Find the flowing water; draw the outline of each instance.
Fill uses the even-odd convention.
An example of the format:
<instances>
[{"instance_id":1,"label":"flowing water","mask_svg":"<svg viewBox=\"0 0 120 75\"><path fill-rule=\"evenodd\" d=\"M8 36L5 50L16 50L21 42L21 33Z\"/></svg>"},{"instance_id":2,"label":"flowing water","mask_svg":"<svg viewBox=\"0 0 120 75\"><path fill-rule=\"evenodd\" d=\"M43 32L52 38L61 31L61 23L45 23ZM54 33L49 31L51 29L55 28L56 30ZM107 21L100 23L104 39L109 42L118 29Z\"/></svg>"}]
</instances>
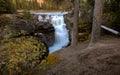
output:
<instances>
[{"instance_id":1,"label":"flowing water","mask_svg":"<svg viewBox=\"0 0 120 75\"><path fill-rule=\"evenodd\" d=\"M68 45L69 41L69 39L68 32L66 28L66 24L64 23L64 19L63 15L60 16L56 15L51 17L53 18L52 19L51 24L52 22L54 29L55 27L55 42L53 46L49 47L50 53L60 49Z\"/></svg>"},{"instance_id":2,"label":"flowing water","mask_svg":"<svg viewBox=\"0 0 120 75\"><path fill-rule=\"evenodd\" d=\"M44 13L36 13L39 14L38 20L41 21L46 21L44 22L49 21L50 21L53 26L55 30L55 42L53 46L49 47L50 53L55 52L53 51L60 50L61 49L69 44L69 36L68 31L66 27L66 25L64 21L64 16L63 15L67 13L63 12L65 13L57 12L48 12ZM47 16L45 17L44 19L41 15L43 14Z\"/></svg>"}]
</instances>

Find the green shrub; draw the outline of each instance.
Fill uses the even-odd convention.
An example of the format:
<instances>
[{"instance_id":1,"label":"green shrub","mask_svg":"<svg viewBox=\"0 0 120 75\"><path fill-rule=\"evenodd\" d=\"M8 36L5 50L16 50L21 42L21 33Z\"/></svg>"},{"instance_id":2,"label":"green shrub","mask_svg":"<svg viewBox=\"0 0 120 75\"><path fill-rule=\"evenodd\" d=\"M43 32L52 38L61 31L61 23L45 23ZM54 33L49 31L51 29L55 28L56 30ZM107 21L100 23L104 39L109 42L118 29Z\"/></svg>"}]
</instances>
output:
<instances>
[{"instance_id":1,"label":"green shrub","mask_svg":"<svg viewBox=\"0 0 120 75\"><path fill-rule=\"evenodd\" d=\"M79 25L78 26L79 31L78 36L78 40L81 42L87 41L89 39L90 31L91 33L90 29L90 25L88 24L81 24Z\"/></svg>"},{"instance_id":2,"label":"green shrub","mask_svg":"<svg viewBox=\"0 0 120 75\"><path fill-rule=\"evenodd\" d=\"M114 29L120 31L120 20L119 22L120 16L120 9L119 11L120 7L120 0L112 0L108 1L106 0L104 4L104 12L103 16L107 18L109 20L104 24L107 25L109 27Z\"/></svg>"},{"instance_id":3,"label":"green shrub","mask_svg":"<svg viewBox=\"0 0 120 75\"><path fill-rule=\"evenodd\" d=\"M11 18L4 15L0 16L0 39L1 39L5 36L11 34L14 29L13 28L14 24L14 20Z\"/></svg>"},{"instance_id":4,"label":"green shrub","mask_svg":"<svg viewBox=\"0 0 120 75\"><path fill-rule=\"evenodd\" d=\"M13 19L9 18L11 17L4 16L0 16L0 29L3 29L3 27L8 26L12 26L14 23Z\"/></svg>"},{"instance_id":5,"label":"green shrub","mask_svg":"<svg viewBox=\"0 0 120 75\"><path fill-rule=\"evenodd\" d=\"M12 0L0 0L0 14L3 13L16 13L16 9L14 3L13 5Z\"/></svg>"},{"instance_id":6,"label":"green shrub","mask_svg":"<svg viewBox=\"0 0 120 75\"><path fill-rule=\"evenodd\" d=\"M18 74L22 75L25 74L23 75L29 74L33 72L34 72L35 67L40 64L40 63L48 54L48 50L44 43L37 41L38 40L34 37L32 37L28 36L30 37L25 37L15 38L3 41L2 44L2 46L0 48L0 70L1 75L6 75L6 73L11 74L9 75L14 75Z\"/></svg>"},{"instance_id":7,"label":"green shrub","mask_svg":"<svg viewBox=\"0 0 120 75\"><path fill-rule=\"evenodd\" d=\"M30 14L29 10L25 10L23 13L23 18L26 20L31 20L33 17L31 13Z\"/></svg>"},{"instance_id":8,"label":"green shrub","mask_svg":"<svg viewBox=\"0 0 120 75\"><path fill-rule=\"evenodd\" d=\"M46 58L46 60L43 60L40 65L40 63L38 67L39 68L39 72L38 73L36 72L35 74L32 75L37 75L38 74L38 75L46 75L46 70L48 70L52 68L58 64L62 62L62 59L57 54L58 51L57 52L55 52L48 55L48 57ZM37 74L36 73L37 73Z\"/></svg>"}]
</instances>

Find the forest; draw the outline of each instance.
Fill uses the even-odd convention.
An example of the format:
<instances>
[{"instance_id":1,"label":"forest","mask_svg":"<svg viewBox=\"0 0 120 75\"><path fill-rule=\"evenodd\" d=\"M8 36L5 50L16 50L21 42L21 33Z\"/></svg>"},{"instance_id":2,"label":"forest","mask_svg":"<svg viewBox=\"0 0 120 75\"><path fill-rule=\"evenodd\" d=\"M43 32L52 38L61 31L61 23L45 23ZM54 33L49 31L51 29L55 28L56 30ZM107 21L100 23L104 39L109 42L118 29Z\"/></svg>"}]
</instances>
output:
<instances>
[{"instance_id":1,"label":"forest","mask_svg":"<svg viewBox=\"0 0 120 75\"><path fill-rule=\"evenodd\" d=\"M120 0L0 0L0 75L120 75L120 33Z\"/></svg>"}]
</instances>

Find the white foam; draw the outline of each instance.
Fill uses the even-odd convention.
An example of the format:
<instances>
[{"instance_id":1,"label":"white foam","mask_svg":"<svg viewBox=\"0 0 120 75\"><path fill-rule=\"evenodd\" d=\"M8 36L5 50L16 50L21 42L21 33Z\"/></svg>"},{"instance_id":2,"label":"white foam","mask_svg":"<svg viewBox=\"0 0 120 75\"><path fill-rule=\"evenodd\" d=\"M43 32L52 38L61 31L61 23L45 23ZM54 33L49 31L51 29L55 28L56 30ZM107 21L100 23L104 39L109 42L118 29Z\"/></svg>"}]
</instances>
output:
<instances>
[{"instance_id":1,"label":"white foam","mask_svg":"<svg viewBox=\"0 0 120 75\"><path fill-rule=\"evenodd\" d=\"M69 36L68 31L66 27L66 24L65 24L63 15L68 13L66 12L46 12L42 13L44 12L40 12L38 13L33 13L35 14L39 14L38 20L40 21L44 21L43 20L44 19L40 17L43 17L40 15L46 15L46 18L44 20L45 22L46 21L50 19L53 26L55 30L55 42L53 46L49 47L50 53L55 52L53 51L59 50L68 45L69 43Z\"/></svg>"}]
</instances>

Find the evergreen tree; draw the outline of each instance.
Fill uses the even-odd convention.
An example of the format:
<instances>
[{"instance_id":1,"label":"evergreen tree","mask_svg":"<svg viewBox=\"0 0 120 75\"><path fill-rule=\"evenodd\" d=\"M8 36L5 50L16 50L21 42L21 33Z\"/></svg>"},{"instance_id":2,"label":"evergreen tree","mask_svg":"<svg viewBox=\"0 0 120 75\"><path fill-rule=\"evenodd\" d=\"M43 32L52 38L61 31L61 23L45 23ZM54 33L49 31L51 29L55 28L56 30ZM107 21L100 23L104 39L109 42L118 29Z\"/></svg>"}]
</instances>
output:
<instances>
[{"instance_id":1,"label":"evergreen tree","mask_svg":"<svg viewBox=\"0 0 120 75\"><path fill-rule=\"evenodd\" d=\"M0 0L0 13L6 12L7 10L6 9L5 0Z\"/></svg>"},{"instance_id":2,"label":"evergreen tree","mask_svg":"<svg viewBox=\"0 0 120 75\"><path fill-rule=\"evenodd\" d=\"M15 8L13 2L12 4L12 0L0 0L0 13L15 13Z\"/></svg>"}]
</instances>

